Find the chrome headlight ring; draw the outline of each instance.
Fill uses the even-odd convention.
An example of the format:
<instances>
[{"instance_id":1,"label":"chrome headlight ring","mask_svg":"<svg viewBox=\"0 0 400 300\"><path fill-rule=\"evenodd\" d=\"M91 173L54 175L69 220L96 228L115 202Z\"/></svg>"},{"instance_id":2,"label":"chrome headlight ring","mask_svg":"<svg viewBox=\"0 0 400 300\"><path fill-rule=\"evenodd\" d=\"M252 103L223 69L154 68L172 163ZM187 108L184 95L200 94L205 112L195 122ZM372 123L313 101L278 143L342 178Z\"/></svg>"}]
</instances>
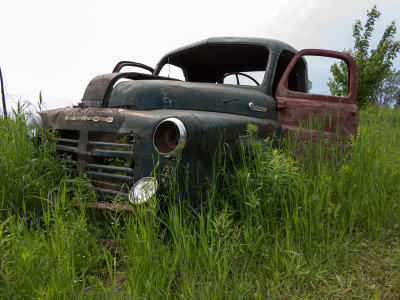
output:
<instances>
[{"instance_id":1,"label":"chrome headlight ring","mask_svg":"<svg viewBox=\"0 0 400 300\"><path fill-rule=\"evenodd\" d=\"M31 114L26 121L26 125L28 136L31 138L39 138L41 134L43 127L43 122L42 117L37 113L33 113L35 114Z\"/></svg>"},{"instance_id":2,"label":"chrome headlight ring","mask_svg":"<svg viewBox=\"0 0 400 300\"><path fill-rule=\"evenodd\" d=\"M137 205L142 204L146 202L153 197L156 193L158 188L158 184L157 180L153 177L144 177L135 183L129 193L129 200L132 204Z\"/></svg>"},{"instance_id":3,"label":"chrome headlight ring","mask_svg":"<svg viewBox=\"0 0 400 300\"><path fill-rule=\"evenodd\" d=\"M175 156L185 147L187 139L187 133L186 128L181 120L174 118L167 118L159 123L156 128L153 135L153 144L156 150L162 155L166 157L170 157Z\"/></svg>"}]
</instances>

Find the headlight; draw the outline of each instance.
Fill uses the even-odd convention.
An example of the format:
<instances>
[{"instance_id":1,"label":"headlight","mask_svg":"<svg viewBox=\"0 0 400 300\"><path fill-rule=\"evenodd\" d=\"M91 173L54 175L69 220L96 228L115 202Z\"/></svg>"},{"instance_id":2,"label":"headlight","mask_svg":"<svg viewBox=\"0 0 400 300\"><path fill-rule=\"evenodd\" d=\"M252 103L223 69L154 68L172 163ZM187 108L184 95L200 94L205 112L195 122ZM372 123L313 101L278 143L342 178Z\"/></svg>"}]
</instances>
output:
<instances>
[{"instance_id":1,"label":"headlight","mask_svg":"<svg viewBox=\"0 0 400 300\"><path fill-rule=\"evenodd\" d=\"M155 178L151 177L144 177L135 183L129 194L129 200L132 204L136 204L135 205L144 203L154 196L157 190L158 186L157 180Z\"/></svg>"},{"instance_id":2,"label":"headlight","mask_svg":"<svg viewBox=\"0 0 400 300\"><path fill-rule=\"evenodd\" d=\"M186 143L187 136L186 129L182 121L176 118L167 118L158 124L156 128L153 136L153 140L154 146L158 152L164 156L169 157L174 156L183 149Z\"/></svg>"},{"instance_id":3,"label":"headlight","mask_svg":"<svg viewBox=\"0 0 400 300\"><path fill-rule=\"evenodd\" d=\"M40 137L41 132L43 127L43 123L42 118L39 114L35 113L35 114L30 115L26 121L26 126L28 135L32 138L36 138Z\"/></svg>"}]
</instances>

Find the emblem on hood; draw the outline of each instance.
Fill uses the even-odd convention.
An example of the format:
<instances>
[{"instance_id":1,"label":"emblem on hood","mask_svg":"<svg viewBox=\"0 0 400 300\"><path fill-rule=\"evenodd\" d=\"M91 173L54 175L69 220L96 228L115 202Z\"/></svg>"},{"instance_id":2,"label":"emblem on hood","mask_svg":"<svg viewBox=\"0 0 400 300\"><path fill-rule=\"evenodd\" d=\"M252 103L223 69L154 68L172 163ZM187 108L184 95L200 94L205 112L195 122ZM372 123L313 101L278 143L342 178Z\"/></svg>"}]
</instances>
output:
<instances>
[{"instance_id":1,"label":"emblem on hood","mask_svg":"<svg viewBox=\"0 0 400 300\"><path fill-rule=\"evenodd\" d=\"M65 119L65 121L85 121L102 122L106 122L110 123L113 122L113 117L103 117L95 116L91 117L87 116L66 116Z\"/></svg>"}]
</instances>

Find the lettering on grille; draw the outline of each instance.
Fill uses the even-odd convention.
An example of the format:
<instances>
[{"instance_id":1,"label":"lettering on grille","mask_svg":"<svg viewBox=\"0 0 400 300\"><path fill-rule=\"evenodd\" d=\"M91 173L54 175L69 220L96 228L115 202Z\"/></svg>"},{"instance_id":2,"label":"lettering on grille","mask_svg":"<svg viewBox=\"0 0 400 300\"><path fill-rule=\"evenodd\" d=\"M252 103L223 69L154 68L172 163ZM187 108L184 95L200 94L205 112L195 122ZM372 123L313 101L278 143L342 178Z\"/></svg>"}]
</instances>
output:
<instances>
[{"instance_id":1,"label":"lettering on grille","mask_svg":"<svg viewBox=\"0 0 400 300\"><path fill-rule=\"evenodd\" d=\"M113 117L103 117L95 116L91 117L87 116L66 116L65 119L65 121L86 121L101 122L105 122L109 123L113 122Z\"/></svg>"}]
</instances>

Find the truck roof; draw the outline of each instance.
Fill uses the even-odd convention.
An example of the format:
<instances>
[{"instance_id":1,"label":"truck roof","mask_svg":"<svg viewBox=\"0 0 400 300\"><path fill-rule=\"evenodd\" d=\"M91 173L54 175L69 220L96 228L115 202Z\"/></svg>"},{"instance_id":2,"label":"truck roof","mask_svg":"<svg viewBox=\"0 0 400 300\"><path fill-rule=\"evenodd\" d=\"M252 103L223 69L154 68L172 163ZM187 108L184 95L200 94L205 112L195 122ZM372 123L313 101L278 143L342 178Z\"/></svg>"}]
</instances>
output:
<instances>
[{"instance_id":1,"label":"truck roof","mask_svg":"<svg viewBox=\"0 0 400 300\"><path fill-rule=\"evenodd\" d=\"M295 48L284 42L278 40L272 39L263 38L245 37L211 37L179 48L169 52L161 58L160 62L161 62L168 57L183 51L200 46L206 45L208 44L212 45L221 44L242 44L262 46L268 48L270 52L277 54L284 50L287 50L296 53L297 51Z\"/></svg>"}]
</instances>

